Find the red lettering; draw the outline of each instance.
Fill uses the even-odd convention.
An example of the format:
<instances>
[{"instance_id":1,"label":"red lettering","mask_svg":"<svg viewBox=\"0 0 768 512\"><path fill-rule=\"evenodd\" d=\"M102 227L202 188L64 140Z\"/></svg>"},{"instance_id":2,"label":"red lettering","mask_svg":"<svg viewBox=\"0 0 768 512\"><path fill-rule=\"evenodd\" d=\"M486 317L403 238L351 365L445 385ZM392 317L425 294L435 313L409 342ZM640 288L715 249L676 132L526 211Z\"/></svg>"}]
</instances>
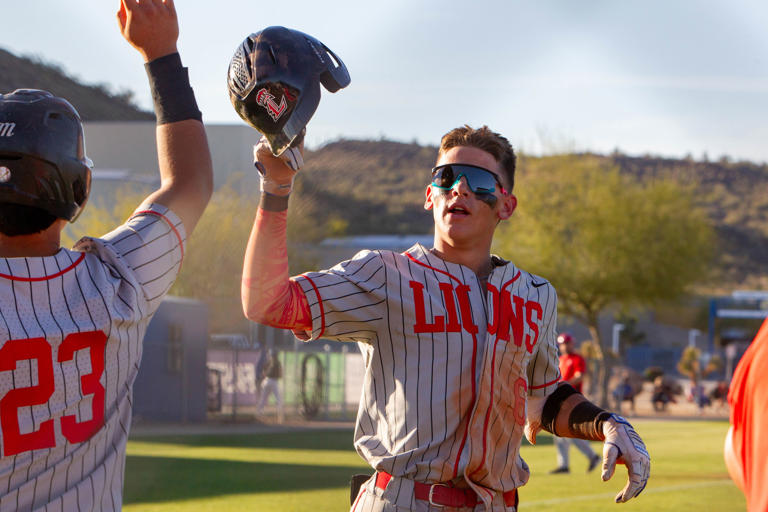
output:
<instances>
[{"instance_id":1,"label":"red lettering","mask_svg":"<svg viewBox=\"0 0 768 512\"><path fill-rule=\"evenodd\" d=\"M0 400L0 426L2 430L3 456L9 456L28 451L54 447L56 443L54 429L54 419L49 419L41 423L38 430L23 434L19 430L18 408L45 404L55 392L52 348L48 341L43 338L8 340L0 350L0 371L16 371L18 361L36 360L37 385L9 390ZM80 387L83 395L92 395L92 419L78 422L73 414L61 417L61 427L63 436L72 443L78 443L89 439L103 424L105 409L105 391L100 381L104 371L106 336L101 330L70 334L64 339L59 348L57 359L60 363L72 360L76 351L88 348L90 353L91 373L81 376Z\"/></svg>"},{"instance_id":2,"label":"red lettering","mask_svg":"<svg viewBox=\"0 0 768 512\"><path fill-rule=\"evenodd\" d=\"M414 328L414 333L455 332L461 332L462 328L469 334L477 334L479 330L472 317L472 308L469 295L471 290L470 286L462 284L454 287L449 283L438 283L444 301L448 319L446 324L444 315L435 315L433 323L427 323L424 290L424 285L416 281L409 281L409 286L413 289L414 306L416 321ZM458 301L458 311L456 305L456 297Z\"/></svg>"},{"instance_id":3,"label":"red lettering","mask_svg":"<svg viewBox=\"0 0 768 512\"><path fill-rule=\"evenodd\" d=\"M443 296L448 317L448 322L445 328L446 332L461 332L461 325L459 321L454 298L453 289L451 283L444 282L446 283L438 283Z\"/></svg>"},{"instance_id":4,"label":"red lettering","mask_svg":"<svg viewBox=\"0 0 768 512\"><path fill-rule=\"evenodd\" d=\"M522 343L524 312L524 300L520 297L516 296L512 296L508 290L502 290L500 300L500 309L501 307L498 329L498 339L509 342L511 332L516 346L520 347ZM514 301L514 313L511 307Z\"/></svg>"},{"instance_id":5,"label":"red lettering","mask_svg":"<svg viewBox=\"0 0 768 512\"><path fill-rule=\"evenodd\" d=\"M104 399L105 391L100 381L104 368L105 359L104 350L107 338L105 334L100 331L74 333L67 336L59 348L58 361L63 362L72 360L76 351L89 349L91 368L91 373L81 376L80 385L83 395L92 395L92 419L78 422L74 414L61 417L62 435L72 443L78 443L87 440L100 429L103 424L104 410Z\"/></svg>"},{"instance_id":6,"label":"red lettering","mask_svg":"<svg viewBox=\"0 0 768 512\"><path fill-rule=\"evenodd\" d=\"M532 301L528 301L526 304L526 323L534 334L533 336L527 333L526 332L525 339L526 348L529 353L532 353L534 347L537 341L539 334L539 330L538 323L531 317L534 312L537 314L537 320L541 321L543 317L543 313L541 305L539 303Z\"/></svg>"},{"instance_id":7,"label":"red lettering","mask_svg":"<svg viewBox=\"0 0 768 512\"><path fill-rule=\"evenodd\" d=\"M410 281L409 284L413 291L416 321L414 328L414 333L426 333L443 332L445 328L444 325L444 317L439 315L434 316L434 322L429 325L426 321L424 291L424 285L416 281Z\"/></svg>"},{"instance_id":8,"label":"red lettering","mask_svg":"<svg viewBox=\"0 0 768 512\"><path fill-rule=\"evenodd\" d=\"M21 434L17 409L46 403L52 395L55 388L52 363L51 347L44 338L8 340L0 350L0 371L15 371L19 361L36 360L38 385L13 389L7 392L0 402L0 423L3 435L3 456L11 456L22 452L53 447L55 443L53 419L42 422L38 430Z\"/></svg>"}]
</instances>

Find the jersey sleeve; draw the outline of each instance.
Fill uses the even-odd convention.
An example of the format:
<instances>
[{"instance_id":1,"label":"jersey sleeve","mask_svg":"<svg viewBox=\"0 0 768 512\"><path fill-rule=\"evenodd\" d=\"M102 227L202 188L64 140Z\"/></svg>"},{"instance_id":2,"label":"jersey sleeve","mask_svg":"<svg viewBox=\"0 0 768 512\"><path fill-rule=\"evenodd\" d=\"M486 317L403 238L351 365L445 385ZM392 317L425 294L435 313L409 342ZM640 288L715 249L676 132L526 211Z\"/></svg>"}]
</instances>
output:
<instances>
[{"instance_id":1,"label":"jersey sleeve","mask_svg":"<svg viewBox=\"0 0 768 512\"><path fill-rule=\"evenodd\" d=\"M186 235L182 221L169 209L159 204L151 204L137 211L122 225L99 239L86 238L78 242L75 249L88 250L89 241L101 246L101 252L105 250L118 260L116 267L127 268L141 288L151 311L156 309L174 282L180 269L184 254Z\"/></svg>"},{"instance_id":2,"label":"jersey sleeve","mask_svg":"<svg viewBox=\"0 0 768 512\"><path fill-rule=\"evenodd\" d=\"M559 353L556 340L557 312L557 297L554 287L547 283L547 291L550 295L550 300L546 301L547 305L543 315L543 322L542 337L536 345L528 365L527 372L529 387L529 396L547 396L554 391L560 379L559 362Z\"/></svg>"},{"instance_id":3,"label":"jersey sleeve","mask_svg":"<svg viewBox=\"0 0 768 512\"><path fill-rule=\"evenodd\" d=\"M309 272L293 278L300 285L306 296L312 315L312 331L304 334L293 332L301 339L305 340L323 338L344 341L360 341L369 343L375 339L377 330L384 317L383 311L387 297L384 263L378 251L361 251L350 260L345 261L328 270L316 272Z\"/></svg>"}]
</instances>

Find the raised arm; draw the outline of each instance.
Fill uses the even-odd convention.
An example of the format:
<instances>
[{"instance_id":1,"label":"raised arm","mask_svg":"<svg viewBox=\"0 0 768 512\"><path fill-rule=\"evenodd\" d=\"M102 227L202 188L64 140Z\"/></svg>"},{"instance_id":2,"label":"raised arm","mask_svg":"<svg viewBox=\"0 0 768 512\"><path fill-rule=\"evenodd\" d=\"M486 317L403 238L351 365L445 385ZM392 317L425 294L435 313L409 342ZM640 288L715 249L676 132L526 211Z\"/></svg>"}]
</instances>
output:
<instances>
[{"instance_id":1,"label":"raised arm","mask_svg":"<svg viewBox=\"0 0 768 512\"><path fill-rule=\"evenodd\" d=\"M156 132L161 184L159 189L148 196L139 208L151 203L157 203L167 207L177 214L184 224L187 233L191 233L203 212L210 198L213 186L211 158L201 116L188 80L186 68L182 68L176 45L179 32L177 16L173 0L121 0L117 18L123 36L144 57L152 91L158 125Z\"/></svg>"},{"instance_id":2,"label":"raised arm","mask_svg":"<svg viewBox=\"0 0 768 512\"><path fill-rule=\"evenodd\" d=\"M299 285L289 278L289 272L286 234L288 201L296 171L303 164L301 147L288 149L280 158L274 157L265 141L255 147L254 156L255 162L262 176L262 192L260 204L246 250L241 288L241 296L244 313L250 320L275 327L304 331L311 330L311 315L307 300Z\"/></svg>"}]
</instances>

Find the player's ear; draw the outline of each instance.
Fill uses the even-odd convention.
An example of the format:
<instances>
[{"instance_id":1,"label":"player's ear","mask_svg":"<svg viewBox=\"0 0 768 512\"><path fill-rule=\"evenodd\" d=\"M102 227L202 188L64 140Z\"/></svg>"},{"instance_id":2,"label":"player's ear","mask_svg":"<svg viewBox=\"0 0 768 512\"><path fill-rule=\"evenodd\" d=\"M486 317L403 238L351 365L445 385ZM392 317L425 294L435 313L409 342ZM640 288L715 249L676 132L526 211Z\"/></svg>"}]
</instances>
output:
<instances>
[{"instance_id":1,"label":"player's ear","mask_svg":"<svg viewBox=\"0 0 768 512\"><path fill-rule=\"evenodd\" d=\"M513 213L517 205L517 201L516 196L510 193L506 197L505 195L500 203L500 207L498 212L498 216L500 220L505 220L509 218Z\"/></svg>"},{"instance_id":2,"label":"player's ear","mask_svg":"<svg viewBox=\"0 0 768 512\"><path fill-rule=\"evenodd\" d=\"M430 210L432 209L434 205L433 198L433 188L431 185L427 185L425 192L425 198L424 209L426 210Z\"/></svg>"}]
</instances>

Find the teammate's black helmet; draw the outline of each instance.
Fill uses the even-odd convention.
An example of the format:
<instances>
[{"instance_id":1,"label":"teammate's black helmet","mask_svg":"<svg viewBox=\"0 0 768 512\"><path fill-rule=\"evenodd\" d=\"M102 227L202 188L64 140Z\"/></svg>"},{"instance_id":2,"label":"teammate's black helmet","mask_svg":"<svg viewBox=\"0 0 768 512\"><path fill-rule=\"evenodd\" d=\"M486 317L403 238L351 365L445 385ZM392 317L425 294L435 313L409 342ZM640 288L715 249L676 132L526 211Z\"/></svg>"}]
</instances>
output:
<instances>
[{"instance_id":1,"label":"teammate's black helmet","mask_svg":"<svg viewBox=\"0 0 768 512\"><path fill-rule=\"evenodd\" d=\"M11 203L39 208L57 217L72 221L78 216L86 201L90 190L92 161L86 156L83 129L79 114L69 102L46 91L29 89L19 89L9 94L0 95L0 203Z\"/></svg>"},{"instance_id":2,"label":"teammate's black helmet","mask_svg":"<svg viewBox=\"0 0 768 512\"><path fill-rule=\"evenodd\" d=\"M233 106L242 119L262 133L268 141L273 154L278 155L285 151L302 131L316 110L320 99L320 82L329 92L336 92L350 83L350 76L343 62L325 45L313 37L298 31L279 26L271 26L247 37L237 49L230 64L228 74L228 89Z\"/></svg>"}]
</instances>

